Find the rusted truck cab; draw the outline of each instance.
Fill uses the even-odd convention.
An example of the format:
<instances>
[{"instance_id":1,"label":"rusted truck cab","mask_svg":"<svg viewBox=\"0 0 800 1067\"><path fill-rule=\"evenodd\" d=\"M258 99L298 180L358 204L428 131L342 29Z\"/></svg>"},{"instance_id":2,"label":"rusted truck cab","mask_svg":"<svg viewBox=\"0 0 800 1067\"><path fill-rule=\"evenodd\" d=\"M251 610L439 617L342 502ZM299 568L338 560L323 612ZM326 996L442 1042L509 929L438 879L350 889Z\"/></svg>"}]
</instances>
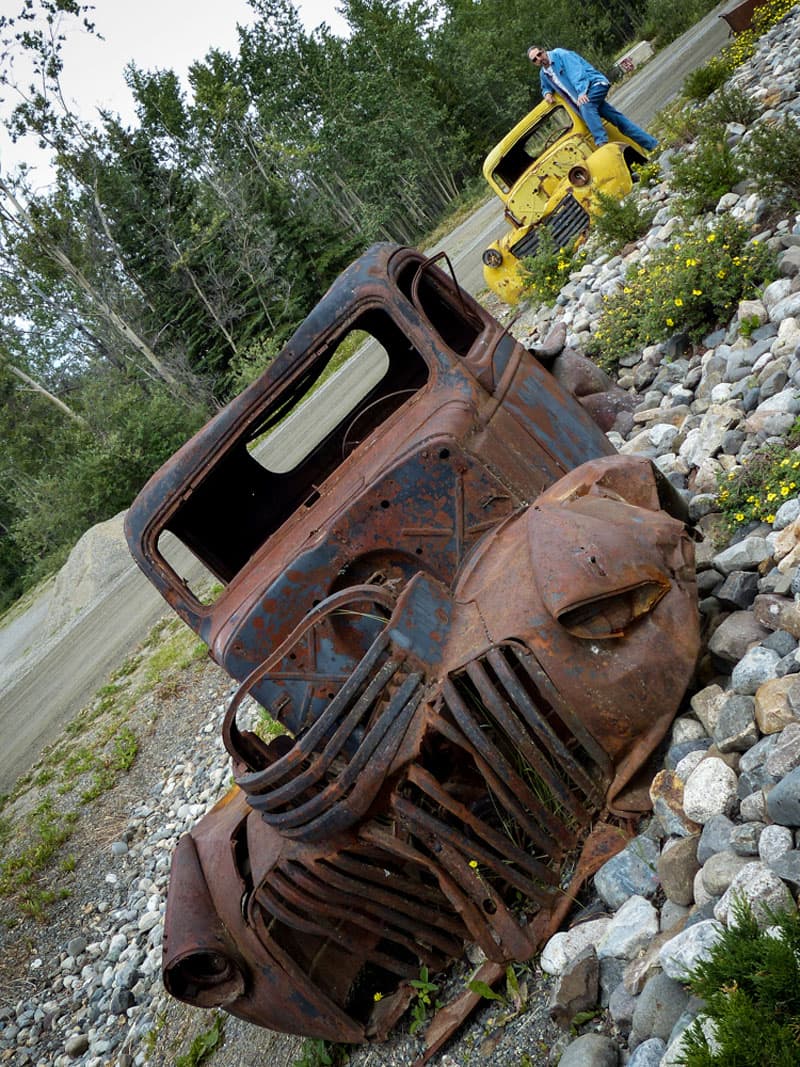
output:
<instances>
[{"instance_id":1,"label":"rusted truck cab","mask_svg":"<svg viewBox=\"0 0 800 1067\"><path fill-rule=\"evenodd\" d=\"M438 971L476 942L494 967L529 957L564 916L577 886L608 846L585 844L598 821L647 807L635 777L664 736L692 672L699 643L692 544L677 497L648 460L615 455L605 435L551 374L437 265L412 249L378 244L341 275L265 374L224 409L153 477L130 509L125 530L138 564L239 685L222 729L239 788L183 838L176 851L165 927L164 978L171 993L196 1005L217 1006L274 1029L349 1043L382 1038L408 1005L421 965ZM175 560L176 538L216 578L217 596L206 604ZM238 720L239 708L251 694L287 732L267 742Z\"/></svg>"}]
</instances>

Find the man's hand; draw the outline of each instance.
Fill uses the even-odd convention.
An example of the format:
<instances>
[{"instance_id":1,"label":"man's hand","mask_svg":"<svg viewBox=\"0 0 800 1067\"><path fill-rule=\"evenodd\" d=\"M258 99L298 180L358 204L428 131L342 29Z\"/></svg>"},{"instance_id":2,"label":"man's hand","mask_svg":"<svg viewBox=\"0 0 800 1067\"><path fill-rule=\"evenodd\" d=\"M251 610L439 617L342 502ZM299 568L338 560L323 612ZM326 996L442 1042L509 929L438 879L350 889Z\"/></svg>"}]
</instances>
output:
<instances>
[{"instance_id":1,"label":"man's hand","mask_svg":"<svg viewBox=\"0 0 800 1067\"><path fill-rule=\"evenodd\" d=\"M588 94L584 92L577 97L577 104L582 105L588 103L589 99Z\"/></svg>"},{"instance_id":2,"label":"man's hand","mask_svg":"<svg viewBox=\"0 0 800 1067\"><path fill-rule=\"evenodd\" d=\"M555 99L553 94L549 92L545 93L543 98L547 104L553 104Z\"/></svg>"}]
</instances>

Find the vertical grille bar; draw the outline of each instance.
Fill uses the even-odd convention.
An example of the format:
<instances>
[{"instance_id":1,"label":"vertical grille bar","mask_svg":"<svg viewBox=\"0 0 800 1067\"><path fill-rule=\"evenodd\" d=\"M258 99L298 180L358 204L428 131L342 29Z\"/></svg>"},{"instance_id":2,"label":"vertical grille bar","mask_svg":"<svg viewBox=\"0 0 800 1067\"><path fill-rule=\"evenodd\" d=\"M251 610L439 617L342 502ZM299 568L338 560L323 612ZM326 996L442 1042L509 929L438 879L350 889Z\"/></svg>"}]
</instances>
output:
<instances>
[{"instance_id":1,"label":"vertical grille bar","mask_svg":"<svg viewBox=\"0 0 800 1067\"><path fill-rule=\"evenodd\" d=\"M453 683L448 679L443 688L448 707L459 726L487 763L508 786L521 805L533 813L541 828L534 838L540 848L548 854L561 849L569 849L574 843L574 835L558 817L546 808L481 728L479 719L467 706Z\"/></svg>"},{"instance_id":2,"label":"vertical grille bar","mask_svg":"<svg viewBox=\"0 0 800 1067\"><path fill-rule=\"evenodd\" d=\"M510 667L507 659L501 649L491 649L487 656L487 660L512 699L515 707L543 746L550 752L562 770L569 776L585 797L598 802L597 786L569 748L558 736ZM541 694L536 693L542 703Z\"/></svg>"},{"instance_id":3,"label":"vertical grille bar","mask_svg":"<svg viewBox=\"0 0 800 1067\"><path fill-rule=\"evenodd\" d=\"M498 726L560 803L576 818L580 818L580 803L559 775L546 755L547 751L537 748L519 717L513 711L492 681L481 661L473 661L468 667L467 672L490 713L494 718ZM492 649L487 658L497 674L499 666L505 666L501 656ZM540 729L536 731L540 737L547 732L543 729L544 724L539 723Z\"/></svg>"}]
</instances>

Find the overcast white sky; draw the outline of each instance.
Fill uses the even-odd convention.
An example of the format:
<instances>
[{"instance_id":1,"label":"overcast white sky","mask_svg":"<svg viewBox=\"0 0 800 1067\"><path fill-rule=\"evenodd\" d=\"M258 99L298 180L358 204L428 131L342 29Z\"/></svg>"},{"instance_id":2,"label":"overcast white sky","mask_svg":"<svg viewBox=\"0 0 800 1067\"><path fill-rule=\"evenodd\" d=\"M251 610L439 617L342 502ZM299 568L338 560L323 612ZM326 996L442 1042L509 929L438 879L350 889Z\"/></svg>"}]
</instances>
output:
<instances>
[{"instance_id":1,"label":"overcast white sky","mask_svg":"<svg viewBox=\"0 0 800 1067\"><path fill-rule=\"evenodd\" d=\"M111 109L130 122L134 116L129 93L123 77L124 68L131 60L144 69L169 68L184 76L193 61L201 59L212 46L228 51L237 50L236 25L251 23L253 12L244 0L94 0L95 10L93 16L98 31L106 39L102 42L84 33L71 33L64 50L64 89L69 102L77 104L79 113L91 120L98 105ZM346 24L337 13L335 0L294 0L309 31L325 21L338 35L346 32ZM20 157L19 149L9 144L4 135L0 140L0 162L5 170ZM0 0L0 11L14 15L22 5L22 0Z\"/></svg>"},{"instance_id":2,"label":"overcast white sky","mask_svg":"<svg viewBox=\"0 0 800 1067\"><path fill-rule=\"evenodd\" d=\"M98 32L106 38L104 42L94 41L86 35L78 35L69 42L65 52L65 79L69 92L85 107L98 101L122 113L130 97L122 75L125 65L132 60L145 69L170 68L183 74L193 61L202 58L212 46L234 52L237 47L236 25L252 22L253 12L244 0L94 0L94 18ZM343 32L345 25L331 0L295 0L307 29L312 29L324 21L337 33ZM0 0L0 6L16 3L20 0Z\"/></svg>"}]
</instances>

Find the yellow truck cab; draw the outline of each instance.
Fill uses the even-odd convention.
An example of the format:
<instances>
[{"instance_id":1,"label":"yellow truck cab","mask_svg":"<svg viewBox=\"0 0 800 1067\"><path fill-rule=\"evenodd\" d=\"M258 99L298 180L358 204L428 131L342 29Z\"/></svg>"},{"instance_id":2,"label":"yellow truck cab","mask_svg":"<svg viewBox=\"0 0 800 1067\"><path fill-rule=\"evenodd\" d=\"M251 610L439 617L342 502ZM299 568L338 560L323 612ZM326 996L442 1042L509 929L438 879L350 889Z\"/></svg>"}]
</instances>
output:
<instances>
[{"instance_id":1,"label":"yellow truck cab","mask_svg":"<svg viewBox=\"0 0 800 1067\"><path fill-rule=\"evenodd\" d=\"M552 104L543 101L519 122L489 153L483 165L484 178L505 206L504 216L511 229L482 253L484 276L488 287L507 304L518 302L525 285L522 260L536 254L544 227L550 232L555 248L567 247L588 231L591 215L598 211L596 191L622 199L632 188L632 165L647 160L641 148L605 122L610 141L597 149L587 127L579 114L558 96Z\"/></svg>"}]
</instances>

